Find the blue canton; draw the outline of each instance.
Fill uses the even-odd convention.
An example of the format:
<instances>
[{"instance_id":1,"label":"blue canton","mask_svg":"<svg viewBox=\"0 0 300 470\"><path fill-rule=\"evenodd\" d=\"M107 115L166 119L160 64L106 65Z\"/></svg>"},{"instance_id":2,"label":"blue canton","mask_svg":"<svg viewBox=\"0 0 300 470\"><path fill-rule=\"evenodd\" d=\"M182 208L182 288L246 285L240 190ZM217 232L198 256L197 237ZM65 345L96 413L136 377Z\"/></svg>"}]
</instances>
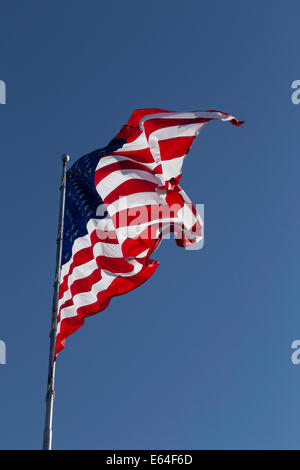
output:
<instances>
[{"instance_id":1,"label":"blue canton","mask_svg":"<svg viewBox=\"0 0 300 470\"><path fill-rule=\"evenodd\" d=\"M121 146L126 142L119 139L113 139L108 146L94 151L78 159L67 172L64 228L62 259L62 264L68 262L72 255L72 248L74 241L79 237L84 237L87 233L87 223L92 218L104 219L107 215L106 210L103 216L96 216L97 209L103 202L96 190L94 182L95 171L100 158L104 155L111 153Z\"/></svg>"}]
</instances>

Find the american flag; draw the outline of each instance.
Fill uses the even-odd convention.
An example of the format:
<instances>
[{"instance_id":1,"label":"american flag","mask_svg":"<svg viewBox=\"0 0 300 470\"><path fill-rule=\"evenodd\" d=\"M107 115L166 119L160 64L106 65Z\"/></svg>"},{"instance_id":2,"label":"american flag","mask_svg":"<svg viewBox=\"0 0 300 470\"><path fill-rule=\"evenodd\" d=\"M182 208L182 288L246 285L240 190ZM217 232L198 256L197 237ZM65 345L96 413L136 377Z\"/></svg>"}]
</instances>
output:
<instances>
[{"instance_id":1,"label":"american flag","mask_svg":"<svg viewBox=\"0 0 300 470\"><path fill-rule=\"evenodd\" d=\"M178 245L185 247L200 241L202 237L202 221L193 205L179 184L183 162L195 138L207 123L212 120L228 121L237 126L243 124L230 114L217 111L176 112L158 109L140 109L134 111L128 122L107 146L86 155L78 160L67 172L63 247L57 323L56 355L65 347L65 338L81 327L87 317L98 313L107 307L112 297L126 293L144 283L156 270L159 263L150 257L167 233L173 232Z\"/></svg>"}]
</instances>

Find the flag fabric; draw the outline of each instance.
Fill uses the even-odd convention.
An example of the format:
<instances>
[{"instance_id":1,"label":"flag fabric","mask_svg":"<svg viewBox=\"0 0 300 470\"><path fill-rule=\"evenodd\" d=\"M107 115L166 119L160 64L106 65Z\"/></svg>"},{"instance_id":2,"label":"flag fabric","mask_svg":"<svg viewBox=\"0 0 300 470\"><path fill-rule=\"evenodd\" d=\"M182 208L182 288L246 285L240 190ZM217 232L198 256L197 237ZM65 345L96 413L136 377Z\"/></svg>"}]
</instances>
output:
<instances>
[{"instance_id":1,"label":"flag fabric","mask_svg":"<svg viewBox=\"0 0 300 470\"><path fill-rule=\"evenodd\" d=\"M243 123L229 114L217 111L174 112L160 109L141 109L133 112L128 122L108 146L88 154L78 160L67 172L63 247L57 323L56 355L65 347L65 339L82 326L86 317L96 314L107 307L112 297L128 292L145 282L156 270L159 263L149 257L157 248L163 238L172 232L178 245L184 247L200 242L202 235L202 221L195 208L179 184L183 162L195 138L207 123L212 120L228 121L237 126Z\"/></svg>"}]
</instances>

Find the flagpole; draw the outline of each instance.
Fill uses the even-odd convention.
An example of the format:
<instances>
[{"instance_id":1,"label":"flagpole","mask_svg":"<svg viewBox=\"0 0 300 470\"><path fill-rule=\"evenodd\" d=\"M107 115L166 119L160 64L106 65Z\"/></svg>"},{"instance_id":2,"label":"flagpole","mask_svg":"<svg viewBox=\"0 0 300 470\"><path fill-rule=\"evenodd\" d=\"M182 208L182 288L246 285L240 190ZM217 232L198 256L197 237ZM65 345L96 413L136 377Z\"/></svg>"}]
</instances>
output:
<instances>
[{"instance_id":1,"label":"flagpole","mask_svg":"<svg viewBox=\"0 0 300 470\"><path fill-rule=\"evenodd\" d=\"M62 250L64 223L65 202L66 186L66 167L69 160L69 156L65 154L61 156L63 167L62 179L60 187L60 205L58 229L56 259L56 263L54 287L52 310L52 317L50 335L50 343L49 360L48 377L46 399L46 406L45 423L43 443L43 450L52 450L52 427L53 411L54 397L55 367L55 349L57 326L58 303L59 297L59 290L61 271Z\"/></svg>"}]
</instances>

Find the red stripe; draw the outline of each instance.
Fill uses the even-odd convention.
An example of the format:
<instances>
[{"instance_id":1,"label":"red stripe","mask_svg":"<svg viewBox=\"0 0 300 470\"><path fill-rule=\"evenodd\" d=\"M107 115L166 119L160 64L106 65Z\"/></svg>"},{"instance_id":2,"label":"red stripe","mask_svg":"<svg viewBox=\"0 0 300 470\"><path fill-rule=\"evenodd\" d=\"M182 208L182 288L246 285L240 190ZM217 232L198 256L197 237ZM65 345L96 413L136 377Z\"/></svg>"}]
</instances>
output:
<instances>
[{"instance_id":1,"label":"red stripe","mask_svg":"<svg viewBox=\"0 0 300 470\"><path fill-rule=\"evenodd\" d=\"M155 239L154 236L155 232L160 224L156 224L143 231L140 237L133 239L128 238L123 242L122 249L124 257L136 257L145 251L148 250L145 262L151 255L160 243L161 239Z\"/></svg>"},{"instance_id":2,"label":"red stripe","mask_svg":"<svg viewBox=\"0 0 300 470\"><path fill-rule=\"evenodd\" d=\"M105 197L104 201L107 206L115 201L120 198L126 196L143 192L154 192L158 185L155 183L138 179L131 179L122 183L110 193Z\"/></svg>"},{"instance_id":3,"label":"red stripe","mask_svg":"<svg viewBox=\"0 0 300 470\"><path fill-rule=\"evenodd\" d=\"M141 130L137 129L137 127L127 126L129 125L124 125L121 129L120 131L115 138L117 139L126 140L127 142L131 142L137 139L140 134L141 134Z\"/></svg>"},{"instance_id":4,"label":"red stripe","mask_svg":"<svg viewBox=\"0 0 300 470\"><path fill-rule=\"evenodd\" d=\"M115 230L110 231L106 231L98 229L96 229L96 233L98 241L98 242L102 242L112 244L119 244L119 239L118 241L117 235Z\"/></svg>"},{"instance_id":5,"label":"red stripe","mask_svg":"<svg viewBox=\"0 0 300 470\"><path fill-rule=\"evenodd\" d=\"M188 137L178 137L169 139L161 140L159 142L161 160L168 160L181 157L188 153L192 144L194 143L195 137Z\"/></svg>"},{"instance_id":6,"label":"red stripe","mask_svg":"<svg viewBox=\"0 0 300 470\"><path fill-rule=\"evenodd\" d=\"M97 267L89 276L82 278L74 280L72 284L69 287L70 292L72 297L78 294L83 293L87 293L92 290L93 285L101 280L101 269L107 270L113 273L124 273L129 274L134 268L131 263L126 262L124 258L113 258L105 256L98 256L96 259ZM61 305L59 310L58 321L60 320L60 312L65 308L73 305L72 298L67 300Z\"/></svg>"},{"instance_id":7,"label":"red stripe","mask_svg":"<svg viewBox=\"0 0 300 470\"><path fill-rule=\"evenodd\" d=\"M63 279L60 285L59 296L59 298L62 298L65 291L68 290L68 278L72 273L75 267L86 263L92 260L94 256L93 255L93 248L91 245L90 247L82 249L74 254L72 263L70 264L69 271L63 278Z\"/></svg>"},{"instance_id":8,"label":"red stripe","mask_svg":"<svg viewBox=\"0 0 300 470\"><path fill-rule=\"evenodd\" d=\"M78 279L73 282L69 288L69 289L71 293L72 297L80 293L89 292L91 289L92 285L100 281L102 277L101 275L101 271L98 266L90 275L84 278ZM64 304L60 308L60 310L64 308ZM97 259L97 266L98 264L98 257Z\"/></svg>"},{"instance_id":9,"label":"red stripe","mask_svg":"<svg viewBox=\"0 0 300 470\"><path fill-rule=\"evenodd\" d=\"M65 291L69 288L68 284L68 280L69 276L74 272L74 268L84 264L90 261L94 258L93 249L96 243L103 242L111 244L119 244L116 233L115 231L104 232L97 229L90 234L90 238L91 246L87 248L84 248L76 252L73 256L73 260L70 265L68 273L64 275L64 276L60 285L59 294L59 300L63 297ZM110 237L105 239L105 236Z\"/></svg>"},{"instance_id":10,"label":"red stripe","mask_svg":"<svg viewBox=\"0 0 300 470\"><path fill-rule=\"evenodd\" d=\"M126 262L124 258L113 258L105 256L100 256L99 259L99 267L101 267L101 269L104 269L113 273L124 273L128 274L133 271L134 267L131 263Z\"/></svg>"},{"instance_id":11,"label":"red stripe","mask_svg":"<svg viewBox=\"0 0 300 470\"><path fill-rule=\"evenodd\" d=\"M113 223L116 228L133 226L137 225L141 225L153 221L158 221L162 219L172 218L178 216L178 210L180 210L184 203L181 198L176 200L174 197L173 203L170 207L168 204L158 204L148 205L133 207L119 211L114 216L113 214L112 219Z\"/></svg>"},{"instance_id":12,"label":"red stripe","mask_svg":"<svg viewBox=\"0 0 300 470\"><path fill-rule=\"evenodd\" d=\"M145 109L138 109L133 112L128 122L128 126L138 127L140 120L147 115L150 115L160 113L172 113L175 111L170 111L161 109L153 108L147 108Z\"/></svg>"},{"instance_id":13,"label":"red stripe","mask_svg":"<svg viewBox=\"0 0 300 470\"><path fill-rule=\"evenodd\" d=\"M114 172L118 171L123 172L120 170L129 170L131 169L139 171L139 170L148 172L149 173L153 175L153 171L148 168L144 165L142 165L136 162L125 160L121 161L110 164L96 170L95 175L95 186L96 186L106 177Z\"/></svg>"},{"instance_id":14,"label":"red stripe","mask_svg":"<svg viewBox=\"0 0 300 470\"><path fill-rule=\"evenodd\" d=\"M144 149L132 151L130 150L128 151L120 149L122 150L115 152L114 151L112 155L121 155L127 157L125 158L130 158L138 162L143 163L153 163L154 159L152 154L149 148Z\"/></svg>"},{"instance_id":15,"label":"red stripe","mask_svg":"<svg viewBox=\"0 0 300 470\"><path fill-rule=\"evenodd\" d=\"M65 346L65 338L69 336L82 326L85 317L96 314L105 309L108 305L112 297L124 294L134 289L145 282L155 271L160 263L154 261L149 261L139 273L131 277L127 278L117 277L107 289L97 294L97 300L95 303L77 308L77 316L62 320L61 324L61 328L56 340L56 356Z\"/></svg>"}]
</instances>

